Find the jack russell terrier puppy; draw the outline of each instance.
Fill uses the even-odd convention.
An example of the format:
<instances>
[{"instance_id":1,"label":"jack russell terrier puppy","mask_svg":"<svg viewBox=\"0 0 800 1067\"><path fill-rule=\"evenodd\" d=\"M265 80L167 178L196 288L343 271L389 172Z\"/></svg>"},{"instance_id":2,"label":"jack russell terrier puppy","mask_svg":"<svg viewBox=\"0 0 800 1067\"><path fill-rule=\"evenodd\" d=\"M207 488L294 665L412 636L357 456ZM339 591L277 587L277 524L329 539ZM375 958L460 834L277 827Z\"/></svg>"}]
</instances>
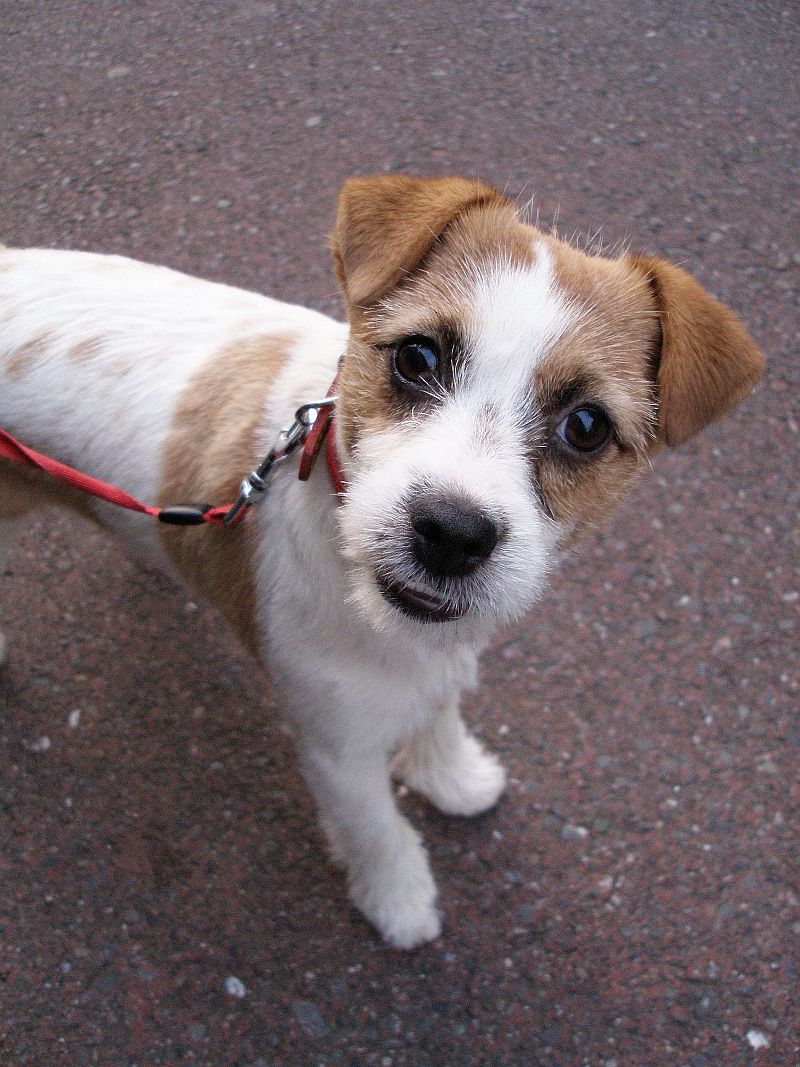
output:
<instances>
[{"instance_id":1,"label":"jack russell terrier puppy","mask_svg":"<svg viewBox=\"0 0 800 1067\"><path fill-rule=\"evenodd\" d=\"M390 779L401 780L446 813L469 817L493 807L504 788L504 769L467 730L458 712L461 691L475 684L477 656L497 629L532 607L563 552L604 516L662 445L679 445L744 398L762 373L763 359L738 319L681 270L661 260L625 254L612 259L587 255L519 220L511 202L479 181L386 176L347 181L340 196L331 249L349 313L346 326L311 310L116 256L45 250L0 250L0 426L34 448L155 504L231 500L298 406L324 395L335 377L337 398L327 458L302 482L292 461L274 470L267 499L234 524L186 530L96 500L42 472L0 457L0 552L9 545L14 522L37 504L68 504L118 536L136 553L169 569L220 610L241 640L269 671L289 721L331 851L348 873L350 898L392 946L410 949L441 932L435 885L421 839L397 809Z\"/></svg>"}]
</instances>

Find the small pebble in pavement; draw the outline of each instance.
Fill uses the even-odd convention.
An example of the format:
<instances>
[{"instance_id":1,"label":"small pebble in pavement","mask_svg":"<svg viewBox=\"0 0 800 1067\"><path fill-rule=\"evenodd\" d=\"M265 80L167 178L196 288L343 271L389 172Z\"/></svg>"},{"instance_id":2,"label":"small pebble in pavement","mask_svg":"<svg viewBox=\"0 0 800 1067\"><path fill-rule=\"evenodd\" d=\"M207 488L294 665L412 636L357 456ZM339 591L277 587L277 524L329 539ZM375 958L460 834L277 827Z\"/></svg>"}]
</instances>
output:
<instances>
[{"instance_id":1,"label":"small pebble in pavement","mask_svg":"<svg viewBox=\"0 0 800 1067\"><path fill-rule=\"evenodd\" d=\"M578 841L583 840L589 836L589 831L586 827L570 824L566 824L562 827L561 834L561 838L566 841Z\"/></svg>"},{"instance_id":2,"label":"small pebble in pavement","mask_svg":"<svg viewBox=\"0 0 800 1067\"><path fill-rule=\"evenodd\" d=\"M293 1003L292 1008L295 1017L302 1027L310 1036L317 1037L325 1036L329 1032L329 1028L316 1005L309 1001L299 1000Z\"/></svg>"},{"instance_id":3,"label":"small pebble in pavement","mask_svg":"<svg viewBox=\"0 0 800 1067\"><path fill-rule=\"evenodd\" d=\"M747 1032L746 1038L752 1049L756 1051L762 1048L769 1047L770 1041L766 1035L760 1031L752 1029Z\"/></svg>"},{"instance_id":4,"label":"small pebble in pavement","mask_svg":"<svg viewBox=\"0 0 800 1067\"><path fill-rule=\"evenodd\" d=\"M229 995L238 998L243 998L246 994L246 988L240 979L235 976L229 976L225 978L224 986L225 992Z\"/></svg>"},{"instance_id":5,"label":"small pebble in pavement","mask_svg":"<svg viewBox=\"0 0 800 1067\"><path fill-rule=\"evenodd\" d=\"M27 744L28 750L32 752L41 753L48 751L52 747L52 743L49 737L45 735Z\"/></svg>"}]
</instances>

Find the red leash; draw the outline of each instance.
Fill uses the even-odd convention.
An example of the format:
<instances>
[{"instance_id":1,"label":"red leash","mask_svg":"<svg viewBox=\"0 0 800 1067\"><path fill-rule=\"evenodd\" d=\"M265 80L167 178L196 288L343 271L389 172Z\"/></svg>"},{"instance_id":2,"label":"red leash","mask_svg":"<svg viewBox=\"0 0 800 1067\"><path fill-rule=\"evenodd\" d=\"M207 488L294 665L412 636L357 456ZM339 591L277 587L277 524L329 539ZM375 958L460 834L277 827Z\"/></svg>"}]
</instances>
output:
<instances>
[{"instance_id":1,"label":"red leash","mask_svg":"<svg viewBox=\"0 0 800 1067\"><path fill-rule=\"evenodd\" d=\"M190 525L206 522L221 526L232 505L217 507L210 505L180 505L172 507L160 508L144 504L119 487L90 476L22 444L4 430L0 429L0 456L41 470L55 478L84 492L118 506L149 515L169 524Z\"/></svg>"},{"instance_id":2,"label":"red leash","mask_svg":"<svg viewBox=\"0 0 800 1067\"><path fill-rule=\"evenodd\" d=\"M216 506L208 504L183 504L160 508L144 504L125 491L114 485L90 476L22 444L4 430L0 429L0 457L34 467L79 490L115 505L151 516L166 524L183 526L207 523L219 526L225 525L227 516L236 508L236 512L226 524L232 525L244 518L249 505L231 504ZM327 437L326 457L331 479L338 494L342 494L345 488L336 452L335 435L331 432L333 421L333 403L320 407L316 418L304 438L299 476L303 481L308 478L323 443Z\"/></svg>"}]
</instances>

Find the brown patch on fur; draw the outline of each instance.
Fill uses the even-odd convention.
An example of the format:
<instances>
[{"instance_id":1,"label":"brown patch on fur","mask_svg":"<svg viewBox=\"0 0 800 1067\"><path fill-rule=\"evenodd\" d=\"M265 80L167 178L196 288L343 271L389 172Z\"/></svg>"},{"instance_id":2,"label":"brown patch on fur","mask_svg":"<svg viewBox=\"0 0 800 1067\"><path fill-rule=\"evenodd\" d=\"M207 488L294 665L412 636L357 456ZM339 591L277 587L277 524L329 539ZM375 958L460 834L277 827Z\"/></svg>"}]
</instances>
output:
<instances>
[{"instance_id":1,"label":"brown patch on fur","mask_svg":"<svg viewBox=\"0 0 800 1067\"><path fill-rule=\"evenodd\" d=\"M536 372L537 394L546 405L548 396L564 390L573 382L588 382L589 394L578 398L583 403L599 403L612 418L622 449L644 454L653 442L656 404L652 367L653 353L659 338L657 311L651 292L639 274L624 260L611 260L589 256L548 237L556 285L572 306L578 320L556 342Z\"/></svg>"},{"instance_id":2,"label":"brown patch on fur","mask_svg":"<svg viewBox=\"0 0 800 1067\"><path fill-rule=\"evenodd\" d=\"M347 455L352 453L365 429L382 430L393 424L400 414L395 408L393 391L387 353L377 351L356 335L351 335L345 359L340 369L338 393L340 397L336 409L337 433Z\"/></svg>"},{"instance_id":3,"label":"brown patch on fur","mask_svg":"<svg viewBox=\"0 0 800 1067\"><path fill-rule=\"evenodd\" d=\"M435 337L454 322L469 323L470 309L467 300L459 304L452 282L469 276L469 268L484 257L504 257L511 263L529 264L534 257L527 229L517 222L513 206L487 185L457 179L419 180L400 176L347 182L342 194L333 242L337 272L347 299L352 336L340 376L342 399L337 415L345 448L352 451L365 427L383 429L408 415L408 403L399 402L390 374L390 353L374 346L385 345L418 332Z\"/></svg>"},{"instance_id":4,"label":"brown patch on fur","mask_svg":"<svg viewBox=\"0 0 800 1067\"><path fill-rule=\"evenodd\" d=\"M613 420L616 438L597 456L571 456L554 444L540 462L540 481L543 497L556 518L569 524L571 544L608 513L647 462L647 457L659 443L679 444L744 398L760 374L764 361L736 317L702 290L686 273L662 261L624 257L614 260L588 256L550 238L557 282L582 314L580 323L559 340L537 371L537 394L543 399L577 379L592 383L589 393L567 406L570 411L584 402L599 402ZM553 412L551 431L564 413Z\"/></svg>"},{"instance_id":5,"label":"brown patch on fur","mask_svg":"<svg viewBox=\"0 0 800 1067\"><path fill-rule=\"evenodd\" d=\"M662 260L645 257L629 257L629 262L650 284L658 308L661 330L661 345L656 361L659 396L658 437L669 446L679 445L742 401L763 374L764 358L738 318L727 308L715 300L686 272Z\"/></svg>"},{"instance_id":6,"label":"brown patch on fur","mask_svg":"<svg viewBox=\"0 0 800 1067\"><path fill-rule=\"evenodd\" d=\"M101 353L105 344L101 338L89 338L79 342L71 347L67 353L67 358L74 362L88 362L98 357Z\"/></svg>"},{"instance_id":7,"label":"brown patch on fur","mask_svg":"<svg viewBox=\"0 0 800 1067\"><path fill-rule=\"evenodd\" d=\"M28 341L18 347L8 359L6 369L9 377L16 380L25 376L39 360L43 358L52 340L51 335L45 331L37 334Z\"/></svg>"},{"instance_id":8,"label":"brown patch on fur","mask_svg":"<svg viewBox=\"0 0 800 1067\"><path fill-rule=\"evenodd\" d=\"M331 239L337 277L350 305L357 308L372 304L404 279L420 262L445 228L470 206L506 203L494 189L480 182L457 178L417 179L402 175L388 175L363 179L351 179L345 183L339 196L335 226Z\"/></svg>"},{"instance_id":9,"label":"brown patch on fur","mask_svg":"<svg viewBox=\"0 0 800 1067\"><path fill-rule=\"evenodd\" d=\"M265 399L292 342L289 336L254 337L229 346L207 361L187 386L175 412L172 425L163 449L162 480L158 502L160 506L189 502L223 504L237 499L242 478L263 459L264 444L258 433L264 418L264 405L252 397ZM249 651L257 656L258 638L255 619L253 523L245 519L241 524L225 529L209 526L189 528L159 526L163 542L177 569L192 586L220 611Z\"/></svg>"},{"instance_id":10,"label":"brown patch on fur","mask_svg":"<svg viewBox=\"0 0 800 1067\"><path fill-rule=\"evenodd\" d=\"M534 264L536 256L535 241L542 237L535 228L519 221L514 206L503 198L493 202L469 208L458 217L445 233L441 244L442 260L439 268L442 273L459 275L464 273L463 266L459 269L459 265L473 261L523 268L530 267Z\"/></svg>"},{"instance_id":11,"label":"brown patch on fur","mask_svg":"<svg viewBox=\"0 0 800 1067\"><path fill-rule=\"evenodd\" d=\"M567 544L574 544L609 513L647 463L647 457L653 438L656 405L651 373L652 350L659 333L652 293L626 262L591 257L553 239L547 238L553 261L555 283L574 308L578 321L559 338L535 371L536 393L546 414L548 442L541 454L538 467L540 487L547 508L568 529ZM600 453L583 456L571 454L555 435L556 427L569 412L589 404L600 405L612 421L614 437ZM570 397L566 404L557 398Z\"/></svg>"},{"instance_id":12,"label":"brown patch on fur","mask_svg":"<svg viewBox=\"0 0 800 1067\"><path fill-rule=\"evenodd\" d=\"M567 532L561 547L571 547L577 543L606 517L645 468L641 457L620 451L612 445L596 457L574 460L563 457L548 457L542 461L539 474L541 492L548 509L556 520L565 525Z\"/></svg>"}]
</instances>

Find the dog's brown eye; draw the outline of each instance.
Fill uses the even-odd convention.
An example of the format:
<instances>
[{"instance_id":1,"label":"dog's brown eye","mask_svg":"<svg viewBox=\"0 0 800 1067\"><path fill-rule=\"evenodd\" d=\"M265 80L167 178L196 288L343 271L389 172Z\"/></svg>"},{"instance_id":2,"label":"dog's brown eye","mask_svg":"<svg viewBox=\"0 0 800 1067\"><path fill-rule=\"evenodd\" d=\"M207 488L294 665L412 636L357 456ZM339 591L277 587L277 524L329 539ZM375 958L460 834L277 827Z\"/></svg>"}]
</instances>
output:
<instances>
[{"instance_id":1,"label":"dog's brown eye","mask_svg":"<svg viewBox=\"0 0 800 1067\"><path fill-rule=\"evenodd\" d=\"M435 343L427 338L415 337L400 343L394 351L393 364L394 370L398 377L407 383L416 384L421 378L434 376L439 368L439 354Z\"/></svg>"},{"instance_id":2,"label":"dog's brown eye","mask_svg":"<svg viewBox=\"0 0 800 1067\"><path fill-rule=\"evenodd\" d=\"M557 434L571 449L584 454L597 452L607 443L611 435L611 424L606 414L599 408L592 406L585 406L575 410L563 419L556 429Z\"/></svg>"}]
</instances>

